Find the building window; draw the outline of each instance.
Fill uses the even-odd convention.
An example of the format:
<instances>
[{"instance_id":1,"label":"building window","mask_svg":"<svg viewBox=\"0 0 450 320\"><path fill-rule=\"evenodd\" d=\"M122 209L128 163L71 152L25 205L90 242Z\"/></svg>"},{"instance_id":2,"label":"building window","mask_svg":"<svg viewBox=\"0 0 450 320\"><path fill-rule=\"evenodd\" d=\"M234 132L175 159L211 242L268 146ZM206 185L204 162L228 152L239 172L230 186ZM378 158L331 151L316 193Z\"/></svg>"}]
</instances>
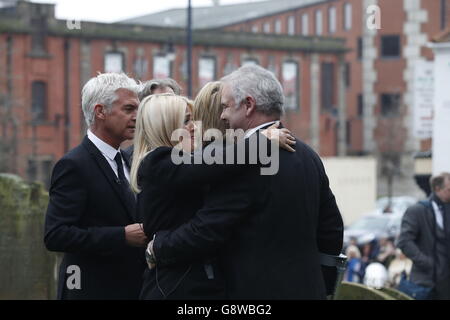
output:
<instances>
[{"instance_id":1,"label":"building window","mask_svg":"<svg viewBox=\"0 0 450 320\"><path fill-rule=\"evenodd\" d=\"M345 65L345 82L346 88L350 88L351 84L351 64L347 62Z\"/></svg>"},{"instance_id":2,"label":"building window","mask_svg":"<svg viewBox=\"0 0 450 320\"><path fill-rule=\"evenodd\" d=\"M251 31L254 33L258 33L259 32L259 28L258 25L254 25L251 27Z\"/></svg>"},{"instance_id":3,"label":"building window","mask_svg":"<svg viewBox=\"0 0 450 320\"><path fill-rule=\"evenodd\" d=\"M288 61L283 63L282 70L282 84L284 92L285 98L285 105L286 109L293 110L299 110L299 95L298 91L299 85L298 74L299 74L298 70L298 66L297 62L292 61Z\"/></svg>"},{"instance_id":4,"label":"building window","mask_svg":"<svg viewBox=\"0 0 450 320\"><path fill-rule=\"evenodd\" d=\"M335 76L334 63L322 63L321 68L321 94L322 110L330 111L334 109L335 93L334 87L335 81Z\"/></svg>"},{"instance_id":5,"label":"building window","mask_svg":"<svg viewBox=\"0 0 450 320\"><path fill-rule=\"evenodd\" d=\"M266 33L270 33L271 31L271 27L269 22L265 22L267 23L264 23L263 28L263 32Z\"/></svg>"},{"instance_id":6,"label":"building window","mask_svg":"<svg viewBox=\"0 0 450 320\"><path fill-rule=\"evenodd\" d=\"M47 191L50 187L51 176L51 172L53 164L53 161L49 160L44 160L41 162L41 166L42 180L47 189Z\"/></svg>"},{"instance_id":7,"label":"building window","mask_svg":"<svg viewBox=\"0 0 450 320\"><path fill-rule=\"evenodd\" d=\"M331 34L336 32L336 8L333 6L328 9L328 21L329 33L331 33Z\"/></svg>"},{"instance_id":8,"label":"building window","mask_svg":"<svg viewBox=\"0 0 450 320\"><path fill-rule=\"evenodd\" d=\"M322 35L323 31L323 20L322 11L318 10L315 13L315 34L318 35Z\"/></svg>"},{"instance_id":9,"label":"building window","mask_svg":"<svg viewBox=\"0 0 450 320\"><path fill-rule=\"evenodd\" d=\"M295 17L293 16L289 16L287 22L288 26L287 27L289 36L290 35L294 35L295 33Z\"/></svg>"},{"instance_id":10,"label":"building window","mask_svg":"<svg viewBox=\"0 0 450 320\"><path fill-rule=\"evenodd\" d=\"M362 94L358 94L357 99L357 107L358 117L362 118L364 114L364 107L363 96Z\"/></svg>"},{"instance_id":11,"label":"building window","mask_svg":"<svg viewBox=\"0 0 450 320\"><path fill-rule=\"evenodd\" d=\"M357 42L357 51L358 59L362 59L363 55L363 39L362 37L358 37Z\"/></svg>"},{"instance_id":12,"label":"building window","mask_svg":"<svg viewBox=\"0 0 450 320\"><path fill-rule=\"evenodd\" d=\"M47 86L45 82L41 81L34 81L32 84L32 112L32 122L38 122L46 120L47 113L46 115L47 109Z\"/></svg>"},{"instance_id":13,"label":"building window","mask_svg":"<svg viewBox=\"0 0 450 320\"><path fill-rule=\"evenodd\" d=\"M32 158L28 159L28 169L27 167L28 175L28 179L31 181L38 181L43 182L47 190L49 190L51 177L51 172L53 164L53 161L46 158L51 158L48 156L38 156L37 160Z\"/></svg>"},{"instance_id":14,"label":"building window","mask_svg":"<svg viewBox=\"0 0 450 320\"><path fill-rule=\"evenodd\" d=\"M201 88L207 83L215 80L216 76L216 59L213 57L201 57L199 60L199 87Z\"/></svg>"},{"instance_id":15,"label":"building window","mask_svg":"<svg viewBox=\"0 0 450 320\"><path fill-rule=\"evenodd\" d=\"M37 161L30 159L29 158L27 167L28 179L31 181L36 181L37 179L37 174L38 166Z\"/></svg>"},{"instance_id":16,"label":"building window","mask_svg":"<svg viewBox=\"0 0 450 320\"><path fill-rule=\"evenodd\" d=\"M381 95L381 114L383 117L387 117L389 118L399 116L401 95L399 94L388 94L386 93Z\"/></svg>"},{"instance_id":17,"label":"building window","mask_svg":"<svg viewBox=\"0 0 450 320\"><path fill-rule=\"evenodd\" d=\"M343 14L344 20L344 29L348 31L349 30L352 28L352 6L350 3L346 3L345 5L344 3L344 16Z\"/></svg>"},{"instance_id":18,"label":"building window","mask_svg":"<svg viewBox=\"0 0 450 320\"><path fill-rule=\"evenodd\" d=\"M154 57L153 62L153 78L158 79L168 78L171 77L171 65L170 61L167 57L166 55L159 55Z\"/></svg>"},{"instance_id":19,"label":"building window","mask_svg":"<svg viewBox=\"0 0 450 320\"><path fill-rule=\"evenodd\" d=\"M276 34L280 34L281 32L281 20L279 19L278 18L275 22L275 24L274 29Z\"/></svg>"},{"instance_id":20,"label":"building window","mask_svg":"<svg viewBox=\"0 0 450 320\"><path fill-rule=\"evenodd\" d=\"M278 77L278 67L276 63L275 58L274 56L269 56L269 60L267 68L270 71L277 77Z\"/></svg>"},{"instance_id":21,"label":"building window","mask_svg":"<svg viewBox=\"0 0 450 320\"><path fill-rule=\"evenodd\" d=\"M382 36L381 39L381 56L384 58L399 58L401 54L400 45L400 36L396 35L391 35L387 36Z\"/></svg>"},{"instance_id":22,"label":"building window","mask_svg":"<svg viewBox=\"0 0 450 320\"><path fill-rule=\"evenodd\" d=\"M350 120L346 120L346 142L347 146L351 146L351 128L352 130L351 122Z\"/></svg>"},{"instance_id":23,"label":"building window","mask_svg":"<svg viewBox=\"0 0 450 320\"><path fill-rule=\"evenodd\" d=\"M440 8L440 29L443 30L445 29L447 22L446 23L447 13L447 0L441 0L440 3L441 7Z\"/></svg>"},{"instance_id":24,"label":"building window","mask_svg":"<svg viewBox=\"0 0 450 320\"><path fill-rule=\"evenodd\" d=\"M104 69L106 73L110 72L114 72L118 73L124 71L124 57L123 53L119 52L107 52L105 55L104 65Z\"/></svg>"},{"instance_id":25,"label":"building window","mask_svg":"<svg viewBox=\"0 0 450 320\"><path fill-rule=\"evenodd\" d=\"M142 79L144 78L148 68L148 63L146 59L142 57L139 57L135 60L134 65L134 72L136 76L138 79Z\"/></svg>"},{"instance_id":26,"label":"building window","mask_svg":"<svg viewBox=\"0 0 450 320\"><path fill-rule=\"evenodd\" d=\"M230 74L231 73L238 68L238 65L234 62L234 58L232 53L227 53L227 58L226 63L223 70L223 74L226 75Z\"/></svg>"},{"instance_id":27,"label":"building window","mask_svg":"<svg viewBox=\"0 0 450 320\"><path fill-rule=\"evenodd\" d=\"M307 36L309 33L309 27L308 14L304 13L302 16L302 34L303 36Z\"/></svg>"}]
</instances>

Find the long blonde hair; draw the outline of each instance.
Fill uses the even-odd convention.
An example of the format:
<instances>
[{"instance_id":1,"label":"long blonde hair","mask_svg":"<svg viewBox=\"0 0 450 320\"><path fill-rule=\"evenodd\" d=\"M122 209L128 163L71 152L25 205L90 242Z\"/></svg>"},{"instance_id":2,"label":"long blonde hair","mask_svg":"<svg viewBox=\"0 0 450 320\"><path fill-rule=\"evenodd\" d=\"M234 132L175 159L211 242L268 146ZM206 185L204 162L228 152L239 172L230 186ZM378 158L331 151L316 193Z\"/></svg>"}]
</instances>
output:
<instances>
[{"instance_id":1,"label":"long blonde hair","mask_svg":"<svg viewBox=\"0 0 450 320\"><path fill-rule=\"evenodd\" d=\"M163 146L173 147L179 142L171 141L171 135L175 130L183 127L186 107L191 107L191 103L186 98L172 94L161 94L151 95L145 98L140 104L136 119L136 129L134 139L134 146L133 157L130 175L131 188L136 194L141 191L138 184L137 177L137 173L141 162L150 151L158 147Z\"/></svg>"},{"instance_id":2,"label":"long blonde hair","mask_svg":"<svg viewBox=\"0 0 450 320\"><path fill-rule=\"evenodd\" d=\"M222 112L221 100L221 96L222 86L220 81L216 81L207 83L200 91L194 101L194 105L193 116L194 121L202 121L202 127L204 132L209 129L214 128L220 130L223 134L225 131L225 126L224 121L220 120L220 116Z\"/></svg>"}]
</instances>

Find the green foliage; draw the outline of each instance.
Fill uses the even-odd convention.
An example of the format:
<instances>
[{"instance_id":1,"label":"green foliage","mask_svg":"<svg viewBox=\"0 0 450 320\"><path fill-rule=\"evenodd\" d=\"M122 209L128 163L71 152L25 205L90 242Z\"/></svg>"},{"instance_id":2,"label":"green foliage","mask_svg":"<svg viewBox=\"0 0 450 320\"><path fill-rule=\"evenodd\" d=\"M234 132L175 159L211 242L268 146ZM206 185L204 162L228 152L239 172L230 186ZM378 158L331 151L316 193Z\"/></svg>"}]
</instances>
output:
<instances>
[{"instance_id":1,"label":"green foliage","mask_svg":"<svg viewBox=\"0 0 450 320\"><path fill-rule=\"evenodd\" d=\"M55 297L55 288L54 269L56 256L45 249L43 241L44 218L48 201L48 194L40 183L27 183L17 176L9 174L0 174L0 270L3 270L0 274L0 300L5 299L47 299Z\"/></svg>"}]
</instances>

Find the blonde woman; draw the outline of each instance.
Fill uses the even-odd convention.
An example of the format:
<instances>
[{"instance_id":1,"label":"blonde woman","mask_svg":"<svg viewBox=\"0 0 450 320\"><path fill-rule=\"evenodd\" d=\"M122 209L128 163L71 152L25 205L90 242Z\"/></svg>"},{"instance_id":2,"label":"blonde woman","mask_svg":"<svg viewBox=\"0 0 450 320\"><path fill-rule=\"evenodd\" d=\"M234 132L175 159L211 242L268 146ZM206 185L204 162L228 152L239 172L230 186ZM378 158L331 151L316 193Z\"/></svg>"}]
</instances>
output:
<instances>
[{"instance_id":1,"label":"blonde woman","mask_svg":"<svg viewBox=\"0 0 450 320\"><path fill-rule=\"evenodd\" d=\"M158 94L147 97L141 102L137 117L134 145L134 154L131 175L131 184L133 189L137 194L138 202L137 206L138 214L143 218L144 232L148 235L154 235L156 231L170 229L178 226L190 219L203 205L203 192L208 179L219 179L227 174L226 169L213 166L177 165L172 162L171 155L174 148L179 148L181 152L191 153L193 147L194 125L191 118L192 106L186 98L169 94ZM149 268L145 271L141 299L224 299L224 283L216 263L214 257L204 257L198 259L193 263L181 264L173 267L161 268ZM172 133L178 129L186 129L190 134L190 138L180 142L171 140Z\"/></svg>"},{"instance_id":2,"label":"blonde woman","mask_svg":"<svg viewBox=\"0 0 450 320\"><path fill-rule=\"evenodd\" d=\"M173 148L178 148L187 153L193 152L194 144L194 125L192 119L192 106L186 98L169 94L157 94L145 98L141 103L137 117L134 144L134 154L131 175L131 186L138 195L138 214L142 217L145 234L151 238L157 231L175 228L189 220L203 205L204 193L211 181L219 181L237 175L243 170L248 170L247 166L207 165L176 165L171 159ZM215 257L206 255L192 260L196 262L161 268L150 268L145 271L143 287L141 293L141 299L224 299L224 282ZM222 133L226 127L221 125L219 116L221 112L219 91L221 86L212 82L203 88L194 102L194 115L203 122L203 129L219 128ZM178 129L185 129L190 135L190 139L186 139L181 142L171 140L172 133Z\"/></svg>"},{"instance_id":3,"label":"blonde woman","mask_svg":"<svg viewBox=\"0 0 450 320\"><path fill-rule=\"evenodd\" d=\"M193 121L200 121L202 128L202 135L210 129L216 129L220 131L223 136L227 128L224 121L219 118L222 112L221 95L222 85L220 81L214 81L206 84L199 92L194 102L193 113ZM295 145L295 139L287 128L277 129L281 123L277 122L262 132L261 133L271 139L279 139L280 147L294 153L296 151L291 147Z\"/></svg>"}]
</instances>

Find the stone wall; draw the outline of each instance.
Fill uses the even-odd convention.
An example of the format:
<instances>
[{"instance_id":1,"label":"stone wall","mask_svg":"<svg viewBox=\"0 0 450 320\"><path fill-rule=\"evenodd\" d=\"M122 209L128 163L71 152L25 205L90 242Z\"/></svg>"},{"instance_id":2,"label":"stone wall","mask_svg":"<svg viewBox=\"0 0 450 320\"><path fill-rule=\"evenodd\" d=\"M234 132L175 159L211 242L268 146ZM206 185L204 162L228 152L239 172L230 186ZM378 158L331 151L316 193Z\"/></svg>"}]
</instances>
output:
<instances>
[{"instance_id":1,"label":"stone wall","mask_svg":"<svg viewBox=\"0 0 450 320\"><path fill-rule=\"evenodd\" d=\"M8 174L0 174L0 300L7 299L54 299L56 287L55 280L55 269L56 255L47 251L43 242L43 232L45 212L48 202L48 194L39 183L27 183L17 176Z\"/></svg>"}]
</instances>

